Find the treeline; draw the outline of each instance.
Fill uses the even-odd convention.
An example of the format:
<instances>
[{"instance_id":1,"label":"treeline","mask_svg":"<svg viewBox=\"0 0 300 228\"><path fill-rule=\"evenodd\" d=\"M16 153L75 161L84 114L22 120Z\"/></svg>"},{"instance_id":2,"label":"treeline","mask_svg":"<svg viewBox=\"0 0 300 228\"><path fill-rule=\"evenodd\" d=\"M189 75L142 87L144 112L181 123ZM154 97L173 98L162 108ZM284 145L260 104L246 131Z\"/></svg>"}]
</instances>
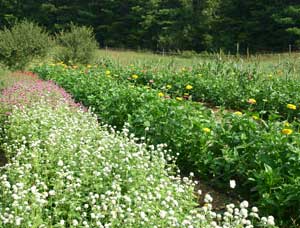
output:
<instances>
[{"instance_id":1,"label":"treeline","mask_svg":"<svg viewBox=\"0 0 300 228\"><path fill-rule=\"evenodd\" d=\"M247 47L252 51L287 51L290 44L294 50L300 48L300 5L299 0L253 0L249 1L241 0L120 0L40 0L0 0L0 27L9 26L22 19L26 18L34 21L44 26L52 33L69 27L70 22L80 25L88 25L93 27L96 37L102 47L106 46L120 48L124 48L160 50L184 50L207 51L217 51L221 49L235 53L238 42L241 52L246 52Z\"/></svg>"}]
</instances>

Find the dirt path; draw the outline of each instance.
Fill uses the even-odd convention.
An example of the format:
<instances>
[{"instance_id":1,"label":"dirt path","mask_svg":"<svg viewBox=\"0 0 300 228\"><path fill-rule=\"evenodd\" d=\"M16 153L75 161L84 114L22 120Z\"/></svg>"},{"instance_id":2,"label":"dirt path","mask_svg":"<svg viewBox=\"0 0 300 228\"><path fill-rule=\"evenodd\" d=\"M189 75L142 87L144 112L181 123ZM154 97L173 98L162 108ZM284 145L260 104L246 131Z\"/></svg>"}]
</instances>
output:
<instances>
[{"instance_id":1,"label":"dirt path","mask_svg":"<svg viewBox=\"0 0 300 228\"><path fill-rule=\"evenodd\" d=\"M4 166L7 162L7 160L5 156L3 151L0 149L0 167Z\"/></svg>"}]
</instances>

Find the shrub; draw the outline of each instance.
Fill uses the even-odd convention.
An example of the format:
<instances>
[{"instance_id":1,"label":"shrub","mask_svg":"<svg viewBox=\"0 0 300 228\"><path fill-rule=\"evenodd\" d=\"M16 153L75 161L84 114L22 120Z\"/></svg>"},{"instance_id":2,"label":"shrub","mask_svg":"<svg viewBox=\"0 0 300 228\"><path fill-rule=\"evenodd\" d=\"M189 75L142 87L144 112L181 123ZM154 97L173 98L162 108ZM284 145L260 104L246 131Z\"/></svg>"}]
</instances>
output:
<instances>
[{"instance_id":1,"label":"shrub","mask_svg":"<svg viewBox=\"0 0 300 228\"><path fill-rule=\"evenodd\" d=\"M98 46L97 42L95 39L92 28L83 26L84 27L79 27L71 23L70 30L69 32L63 31L57 35L57 42L60 46L60 47L55 58L60 61L67 63L71 62L74 63L80 63L84 64L88 63L93 59L95 51Z\"/></svg>"},{"instance_id":2,"label":"shrub","mask_svg":"<svg viewBox=\"0 0 300 228\"><path fill-rule=\"evenodd\" d=\"M51 45L51 41L47 33L40 27L34 23L25 20L15 24L11 29L5 27L0 33L0 61L12 69L23 69L33 58L37 57L41 57L45 56L48 50Z\"/></svg>"}]
</instances>

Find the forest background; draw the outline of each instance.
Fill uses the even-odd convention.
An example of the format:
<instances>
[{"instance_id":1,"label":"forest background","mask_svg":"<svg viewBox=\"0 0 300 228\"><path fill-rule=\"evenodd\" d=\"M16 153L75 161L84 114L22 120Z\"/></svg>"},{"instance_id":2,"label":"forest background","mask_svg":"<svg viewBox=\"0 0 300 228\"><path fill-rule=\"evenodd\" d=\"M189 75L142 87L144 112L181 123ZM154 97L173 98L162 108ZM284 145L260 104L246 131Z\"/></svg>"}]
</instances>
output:
<instances>
[{"instance_id":1,"label":"forest background","mask_svg":"<svg viewBox=\"0 0 300 228\"><path fill-rule=\"evenodd\" d=\"M17 21L25 18L34 21L43 26L51 33L68 28L71 21L78 25L85 25L93 27L97 40L101 47L153 50L191 50L199 52L205 51L212 52L221 51L235 53L238 48L241 53L246 53L247 49L252 52L284 52L290 49L296 50L300 49L300 5L299 0L290 1L280 0L153 0L146 1L142 0L47 0L0 0L0 28L12 25Z\"/></svg>"}]
</instances>

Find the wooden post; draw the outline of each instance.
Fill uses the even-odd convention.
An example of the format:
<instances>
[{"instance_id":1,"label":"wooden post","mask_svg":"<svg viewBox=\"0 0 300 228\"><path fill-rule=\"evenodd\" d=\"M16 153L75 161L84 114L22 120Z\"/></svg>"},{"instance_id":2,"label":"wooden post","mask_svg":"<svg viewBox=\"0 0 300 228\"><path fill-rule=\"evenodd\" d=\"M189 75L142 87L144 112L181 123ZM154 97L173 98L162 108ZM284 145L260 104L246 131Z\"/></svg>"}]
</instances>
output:
<instances>
[{"instance_id":1,"label":"wooden post","mask_svg":"<svg viewBox=\"0 0 300 228\"><path fill-rule=\"evenodd\" d=\"M291 54L292 50L292 46L293 45L289 44L289 54Z\"/></svg>"},{"instance_id":2,"label":"wooden post","mask_svg":"<svg viewBox=\"0 0 300 228\"><path fill-rule=\"evenodd\" d=\"M247 47L247 57L249 60L250 56L249 47Z\"/></svg>"},{"instance_id":3,"label":"wooden post","mask_svg":"<svg viewBox=\"0 0 300 228\"><path fill-rule=\"evenodd\" d=\"M238 57L239 55L239 50L240 46L238 42L236 45L236 51L237 49L236 54Z\"/></svg>"},{"instance_id":4,"label":"wooden post","mask_svg":"<svg viewBox=\"0 0 300 228\"><path fill-rule=\"evenodd\" d=\"M165 56L165 49L163 47L163 56Z\"/></svg>"}]
</instances>

